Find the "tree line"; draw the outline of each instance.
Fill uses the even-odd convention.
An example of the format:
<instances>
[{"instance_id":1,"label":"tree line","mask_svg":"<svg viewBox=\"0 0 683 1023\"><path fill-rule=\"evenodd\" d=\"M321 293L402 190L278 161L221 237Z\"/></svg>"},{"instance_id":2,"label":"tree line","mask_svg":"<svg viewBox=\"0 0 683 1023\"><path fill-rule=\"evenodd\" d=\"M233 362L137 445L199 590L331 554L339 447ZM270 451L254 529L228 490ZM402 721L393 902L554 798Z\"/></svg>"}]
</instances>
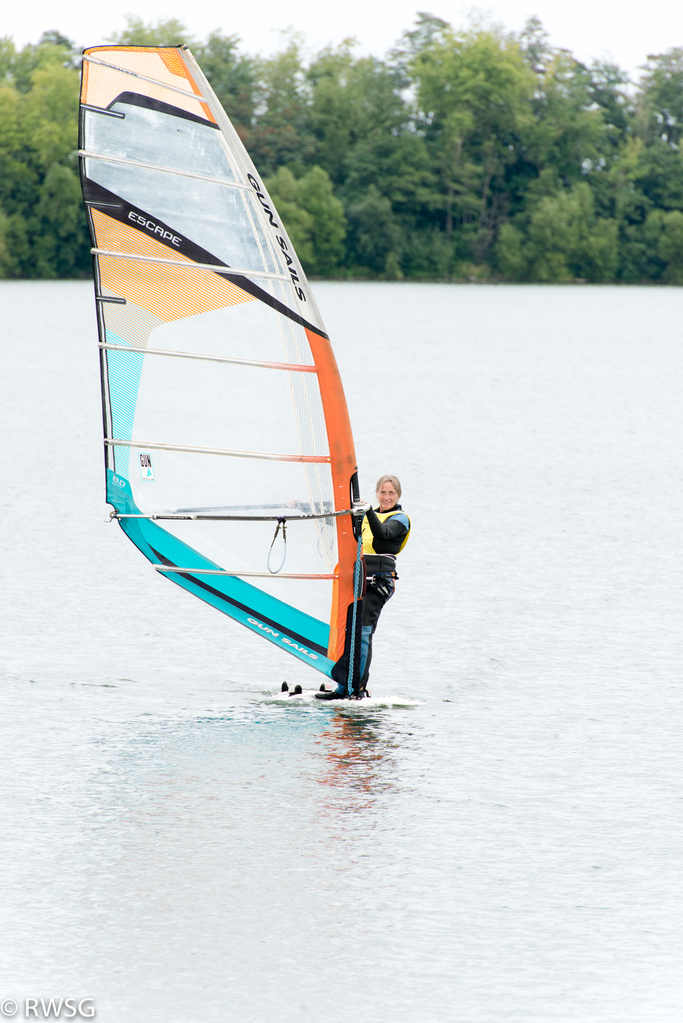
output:
<instances>
[{"instance_id":1,"label":"tree line","mask_svg":"<svg viewBox=\"0 0 683 1023\"><path fill-rule=\"evenodd\" d=\"M303 39L291 34L275 57L263 58L242 53L238 37L214 32L203 42L192 39L183 24L173 19L150 24L129 16L126 29L109 41L129 45L170 45L188 42L261 173L308 273L325 277L460 279L555 282L568 280L683 283L683 47L649 57L636 84L614 63L597 60L586 66L566 50L552 47L540 22L533 17L519 34L479 22L459 30L433 15L422 14L385 57L357 56L353 39L306 58ZM0 276L8 278L85 278L90 272L89 238L81 201L76 157L80 53L60 32L52 31L18 51L10 38L0 39Z\"/></svg>"}]
</instances>

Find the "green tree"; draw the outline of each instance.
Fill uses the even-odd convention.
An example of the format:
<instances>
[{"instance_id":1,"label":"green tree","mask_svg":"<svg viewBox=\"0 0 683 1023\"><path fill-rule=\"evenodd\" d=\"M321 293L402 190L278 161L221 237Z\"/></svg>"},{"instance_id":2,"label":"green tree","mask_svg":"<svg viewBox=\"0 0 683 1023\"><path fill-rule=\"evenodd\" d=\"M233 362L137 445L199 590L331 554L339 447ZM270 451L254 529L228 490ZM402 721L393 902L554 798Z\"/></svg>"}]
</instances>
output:
<instances>
[{"instance_id":1,"label":"green tree","mask_svg":"<svg viewBox=\"0 0 683 1023\"><path fill-rule=\"evenodd\" d=\"M548 166L554 167L565 186L578 181L594 168L601 166L607 137L607 129L591 88L591 76L586 68L565 51L552 51L542 71L537 74L532 103L533 114L532 125L525 138L525 159L533 174Z\"/></svg>"},{"instance_id":2,"label":"green tree","mask_svg":"<svg viewBox=\"0 0 683 1023\"><path fill-rule=\"evenodd\" d=\"M658 137L640 150L635 179L639 190L653 207L666 209L683 209L683 155L678 145L674 146Z\"/></svg>"},{"instance_id":3,"label":"green tree","mask_svg":"<svg viewBox=\"0 0 683 1023\"><path fill-rule=\"evenodd\" d=\"M683 213L679 210L672 210L662 214L662 228L658 243L658 253L665 263L662 279L670 283L679 285L683 283Z\"/></svg>"},{"instance_id":4,"label":"green tree","mask_svg":"<svg viewBox=\"0 0 683 1023\"><path fill-rule=\"evenodd\" d=\"M619 254L618 249L619 235L617 222L612 219L598 217L595 212L593 192L587 182L580 182L571 189L545 195L533 202L524 231L512 224L502 226L497 243L496 252L500 269L509 279L555 282L581 278L597 281L610 280L616 276Z\"/></svg>"},{"instance_id":5,"label":"green tree","mask_svg":"<svg viewBox=\"0 0 683 1023\"><path fill-rule=\"evenodd\" d=\"M28 151L28 141L26 125L23 119L23 96L9 85L0 88L0 203L7 214L12 214L21 210L31 203L38 183L36 169L27 165Z\"/></svg>"},{"instance_id":6,"label":"green tree","mask_svg":"<svg viewBox=\"0 0 683 1023\"><path fill-rule=\"evenodd\" d=\"M285 49L270 59L257 61L257 114L251 136L251 156L264 175L272 174L281 165L292 164L299 175L315 153L316 146L314 138L309 130L307 118L308 92L301 52L301 38L295 35L291 38Z\"/></svg>"},{"instance_id":7,"label":"green tree","mask_svg":"<svg viewBox=\"0 0 683 1023\"><path fill-rule=\"evenodd\" d=\"M90 262L86 222L76 170L79 77L72 45L60 32L45 32L37 45L29 45L17 54L11 46L4 49L7 63L4 86L0 88L0 205L3 211L2 232L4 240L0 271L8 277L47 277L83 275L89 272Z\"/></svg>"},{"instance_id":8,"label":"green tree","mask_svg":"<svg viewBox=\"0 0 683 1023\"><path fill-rule=\"evenodd\" d=\"M313 224L312 242L314 259L311 272L320 275L333 274L338 270L344 256L344 242L346 235L346 219L342 203L334 194L330 175L322 168L314 165L298 182L299 205L312 216Z\"/></svg>"},{"instance_id":9,"label":"green tree","mask_svg":"<svg viewBox=\"0 0 683 1023\"><path fill-rule=\"evenodd\" d=\"M4 211L0 206L0 279L9 276L13 263L8 241L9 219Z\"/></svg>"},{"instance_id":10,"label":"green tree","mask_svg":"<svg viewBox=\"0 0 683 1023\"><path fill-rule=\"evenodd\" d=\"M36 278L36 264L32 257L32 241L26 219L21 213L15 213L7 216L5 236L7 258L5 268L6 276L12 278Z\"/></svg>"},{"instance_id":11,"label":"green tree","mask_svg":"<svg viewBox=\"0 0 683 1023\"><path fill-rule=\"evenodd\" d=\"M223 107L243 140L249 145L251 129L255 114L256 98L256 71L253 60L249 57L238 53L239 37L235 35L226 36L219 32L212 32L206 42L193 48L193 52Z\"/></svg>"},{"instance_id":12,"label":"green tree","mask_svg":"<svg viewBox=\"0 0 683 1023\"><path fill-rule=\"evenodd\" d=\"M421 53L448 42L453 30L450 23L440 18L425 12L418 12L416 16L415 27L404 32L397 44L390 52L390 57L393 64L403 70L405 74L410 74L410 67L414 59Z\"/></svg>"},{"instance_id":13,"label":"green tree","mask_svg":"<svg viewBox=\"0 0 683 1023\"><path fill-rule=\"evenodd\" d=\"M33 216L35 273L31 275L42 278L69 277L84 273L90 269L89 239L87 223L84 213L79 179L70 168L59 164L53 164L49 169L42 184Z\"/></svg>"},{"instance_id":14,"label":"green tree","mask_svg":"<svg viewBox=\"0 0 683 1023\"><path fill-rule=\"evenodd\" d=\"M342 203L334 195L330 177L323 168L315 166L297 180L288 167L283 167L272 177L266 181L266 186L275 203L306 272L315 275L332 275L339 270L344 256L344 241L346 234L346 220Z\"/></svg>"},{"instance_id":15,"label":"green tree","mask_svg":"<svg viewBox=\"0 0 683 1023\"><path fill-rule=\"evenodd\" d=\"M0 87L11 82L11 73L16 61L16 49L13 41L10 36L0 37Z\"/></svg>"},{"instance_id":16,"label":"green tree","mask_svg":"<svg viewBox=\"0 0 683 1023\"><path fill-rule=\"evenodd\" d=\"M633 103L628 90L630 83L629 76L612 61L597 60L592 62L588 70L587 91L601 116L606 129L605 137L614 150L632 133Z\"/></svg>"},{"instance_id":17,"label":"green tree","mask_svg":"<svg viewBox=\"0 0 683 1023\"><path fill-rule=\"evenodd\" d=\"M663 142L673 147L679 146L683 133L683 47L675 47L663 54L657 55L649 55L640 87L639 105L640 109L640 131L656 136Z\"/></svg>"},{"instance_id":18,"label":"green tree","mask_svg":"<svg viewBox=\"0 0 683 1023\"><path fill-rule=\"evenodd\" d=\"M401 277L400 260L402 248L402 234L393 212L390 201L379 193L375 186L371 184L364 198L350 207L348 213L350 244L350 260L357 270L362 273L396 279Z\"/></svg>"},{"instance_id":19,"label":"green tree","mask_svg":"<svg viewBox=\"0 0 683 1023\"><path fill-rule=\"evenodd\" d=\"M509 222L501 225L496 244L496 253L498 268L507 279L514 281L522 281L526 279L529 261L525 252L525 234L518 228Z\"/></svg>"},{"instance_id":20,"label":"green tree","mask_svg":"<svg viewBox=\"0 0 683 1023\"><path fill-rule=\"evenodd\" d=\"M673 284L683 284L683 214L680 210L664 211L657 208L648 214L641 234L647 248L647 276Z\"/></svg>"},{"instance_id":21,"label":"green tree","mask_svg":"<svg viewBox=\"0 0 683 1023\"><path fill-rule=\"evenodd\" d=\"M76 52L75 44L55 30L43 33L37 45L30 44L14 55L8 70L15 88L22 93L27 93L32 90L34 71L55 67L73 70L80 65L80 55Z\"/></svg>"},{"instance_id":22,"label":"green tree","mask_svg":"<svg viewBox=\"0 0 683 1023\"><path fill-rule=\"evenodd\" d=\"M314 263L314 253L312 237L314 230L313 216L299 205L299 190L298 183L289 167L281 167L272 177L265 179L265 183L304 269L308 272Z\"/></svg>"},{"instance_id":23,"label":"green tree","mask_svg":"<svg viewBox=\"0 0 683 1023\"><path fill-rule=\"evenodd\" d=\"M72 70L53 65L48 67L37 68L32 75L32 87L22 100L22 115L32 162L45 172L54 162L75 162L75 151L77 147L79 83L78 75Z\"/></svg>"},{"instance_id":24,"label":"green tree","mask_svg":"<svg viewBox=\"0 0 683 1023\"><path fill-rule=\"evenodd\" d=\"M357 146L372 140L378 141L397 136L406 130L411 115L401 91L409 84L402 72L373 57L353 58L354 40L347 40L339 48L323 50L309 66L306 75L311 91L309 114L310 127L317 141L315 161L326 170L337 187L343 183L353 162L353 155Z\"/></svg>"},{"instance_id":25,"label":"green tree","mask_svg":"<svg viewBox=\"0 0 683 1023\"><path fill-rule=\"evenodd\" d=\"M346 178L339 192L348 206L358 202L372 185L391 202L393 212L405 231L426 228L431 236L439 224L442 203L438 175L434 170L425 138L415 133L408 131L400 134L378 133L358 141L346 157Z\"/></svg>"},{"instance_id":26,"label":"green tree","mask_svg":"<svg viewBox=\"0 0 683 1023\"><path fill-rule=\"evenodd\" d=\"M494 237L497 226L506 214L505 172L516 160L532 122L531 102L536 85L535 76L526 62L518 42L493 29L458 32L443 28L436 42L416 53L409 66L417 83L419 108L422 112L428 144L441 176L446 233L451 234L456 226L469 229L473 254L478 261L484 258Z\"/></svg>"}]
</instances>

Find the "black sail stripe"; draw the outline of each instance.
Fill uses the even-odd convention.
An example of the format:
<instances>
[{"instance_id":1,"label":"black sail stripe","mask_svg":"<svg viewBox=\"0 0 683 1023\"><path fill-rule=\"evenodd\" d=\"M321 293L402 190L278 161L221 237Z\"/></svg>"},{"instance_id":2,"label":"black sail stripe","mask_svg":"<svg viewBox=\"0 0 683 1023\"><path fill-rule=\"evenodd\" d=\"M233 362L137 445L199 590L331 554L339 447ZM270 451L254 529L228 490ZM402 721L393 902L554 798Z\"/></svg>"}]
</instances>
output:
<instances>
[{"instance_id":1,"label":"black sail stripe","mask_svg":"<svg viewBox=\"0 0 683 1023\"><path fill-rule=\"evenodd\" d=\"M146 108L160 113L182 118L220 131L218 124L200 116L180 108L148 96L132 92L122 92L107 106L108 111L116 104L124 104ZM201 102L198 96L197 101Z\"/></svg>"}]
</instances>

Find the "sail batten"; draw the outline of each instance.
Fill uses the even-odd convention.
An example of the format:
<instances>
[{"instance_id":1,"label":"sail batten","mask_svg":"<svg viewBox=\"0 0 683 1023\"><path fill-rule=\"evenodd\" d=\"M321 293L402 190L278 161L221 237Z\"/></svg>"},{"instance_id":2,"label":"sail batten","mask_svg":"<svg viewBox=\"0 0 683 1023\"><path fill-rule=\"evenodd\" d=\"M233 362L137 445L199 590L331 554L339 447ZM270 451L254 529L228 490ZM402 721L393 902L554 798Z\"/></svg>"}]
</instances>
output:
<instances>
[{"instance_id":1,"label":"sail batten","mask_svg":"<svg viewBox=\"0 0 683 1023\"><path fill-rule=\"evenodd\" d=\"M161 573L171 573L176 572L185 574L227 576L236 577L253 577L284 580L321 580L326 581L338 578L335 573L327 574L314 574L275 572L241 571L237 570L233 571L214 569L196 569L192 568L160 565L154 565L155 570Z\"/></svg>"},{"instance_id":2,"label":"sail batten","mask_svg":"<svg viewBox=\"0 0 683 1023\"><path fill-rule=\"evenodd\" d=\"M316 373L318 367L291 363L279 363L240 359L235 359L217 356L143 347L133 347L129 345L117 345L106 342L99 342L100 349L126 352L131 353L143 351L145 355L156 355L187 359L256 367L292 372ZM124 304L126 300L99 296L98 300Z\"/></svg>"},{"instance_id":3,"label":"sail batten","mask_svg":"<svg viewBox=\"0 0 683 1023\"><path fill-rule=\"evenodd\" d=\"M264 639L327 675L341 654L353 587L356 546L349 507L356 464L347 407L332 348L296 251L261 178L209 84L186 47L111 47L86 50L82 78L79 156L84 200L91 232L102 380L106 497L122 530L163 576Z\"/></svg>"},{"instance_id":4,"label":"sail batten","mask_svg":"<svg viewBox=\"0 0 683 1023\"><path fill-rule=\"evenodd\" d=\"M273 522L283 521L289 524L312 519L331 519L338 516L351 514L351 510L346 509L339 511L326 511L321 513L305 515L291 515L287 509L285 514L275 516L255 515L249 516L191 513L158 513L148 514L111 512L112 518L123 519L144 519L156 521L162 520L175 521L220 521L243 522L260 522L264 521Z\"/></svg>"},{"instance_id":5,"label":"sail batten","mask_svg":"<svg viewBox=\"0 0 683 1023\"><path fill-rule=\"evenodd\" d=\"M190 171L185 171L170 167L126 159L113 157L109 155L95 153L88 150L79 150L78 155L83 158L102 161L108 163L160 172L180 177L189 178L229 188L242 190L249 194L253 193L253 187L247 184L209 176Z\"/></svg>"},{"instance_id":6,"label":"sail batten","mask_svg":"<svg viewBox=\"0 0 683 1023\"><path fill-rule=\"evenodd\" d=\"M237 277L246 276L270 280L289 281L288 276L284 274L268 273L263 271L240 268L228 267L221 264L195 263L132 253L115 251L98 248L92 248L91 253L96 255L113 257L120 259L136 260L142 262L157 263L180 268L184 270L209 270L220 273L225 276L233 276Z\"/></svg>"},{"instance_id":7,"label":"sail batten","mask_svg":"<svg viewBox=\"0 0 683 1023\"><path fill-rule=\"evenodd\" d=\"M121 119L125 119L125 114L115 111L109 110L105 108L85 104L81 104L81 109L100 114Z\"/></svg>"},{"instance_id":8,"label":"sail batten","mask_svg":"<svg viewBox=\"0 0 683 1023\"><path fill-rule=\"evenodd\" d=\"M104 443L111 446L132 447L141 449L182 452L192 454L217 455L249 459L281 461L287 462L326 463L331 462L329 456L319 456L300 454L290 454L236 450L187 445L178 445L153 441L132 439L106 438Z\"/></svg>"}]
</instances>

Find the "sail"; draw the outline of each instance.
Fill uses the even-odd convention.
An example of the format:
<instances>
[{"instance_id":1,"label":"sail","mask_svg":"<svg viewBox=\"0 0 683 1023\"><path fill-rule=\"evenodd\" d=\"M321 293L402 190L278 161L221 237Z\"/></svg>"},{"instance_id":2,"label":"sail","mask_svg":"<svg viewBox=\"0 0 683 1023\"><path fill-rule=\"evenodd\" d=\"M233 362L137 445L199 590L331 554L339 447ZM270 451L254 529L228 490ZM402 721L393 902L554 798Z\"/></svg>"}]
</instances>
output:
<instances>
[{"instance_id":1,"label":"sail","mask_svg":"<svg viewBox=\"0 0 683 1023\"><path fill-rule=\"evenodd\" d=\"M161 574L249 629L326 674L343 652L348 607L352 604L356 543L349 509L355 480L355 455L347 408L333 352L301 265L274 206L239 137L188 49L110 46L84 51L79 152L83 193L92 236L102 384L106 498L125 533Z\"/></svg>"}]
</instances>

